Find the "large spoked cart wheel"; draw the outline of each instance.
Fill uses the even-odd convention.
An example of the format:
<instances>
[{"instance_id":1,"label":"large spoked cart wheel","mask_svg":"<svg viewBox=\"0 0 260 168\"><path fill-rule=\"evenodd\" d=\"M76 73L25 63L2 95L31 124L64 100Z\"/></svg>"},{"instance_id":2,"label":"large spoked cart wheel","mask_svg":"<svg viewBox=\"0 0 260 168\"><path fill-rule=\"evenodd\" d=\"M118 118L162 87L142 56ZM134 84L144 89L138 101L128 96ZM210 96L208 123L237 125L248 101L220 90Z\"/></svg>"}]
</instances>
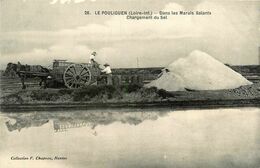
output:
<instances>
[{"instance_id":1,"label":"large spoked cart wheel","mask_svg":"<svg viewBox=\"0 0 260 168\"><path fill-rule=\"evenodd\" d=\"M71 89L80 88L84 86L88 86L91 82L91 73L90 69L86 66L82 64L72 64L68 66L64 72L63 79L66 87L67 87Z\"/></svg>"}]
</instances>

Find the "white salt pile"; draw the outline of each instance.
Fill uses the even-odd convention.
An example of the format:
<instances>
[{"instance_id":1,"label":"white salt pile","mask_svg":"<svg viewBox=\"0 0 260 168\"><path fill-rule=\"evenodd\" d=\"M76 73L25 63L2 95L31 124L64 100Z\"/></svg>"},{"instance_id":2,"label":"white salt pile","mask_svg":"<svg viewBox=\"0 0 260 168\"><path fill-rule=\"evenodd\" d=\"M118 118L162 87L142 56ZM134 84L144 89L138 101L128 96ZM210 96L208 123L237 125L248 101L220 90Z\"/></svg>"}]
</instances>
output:
<instances>
[{"instance_id":1,"label":"white salt pile","mask_svg":"<svg viewBox=\"0 0 260 168\"><path fill-rule=\"evenodd\" d=\"M181 58L170 64L167 68L170 72L163 72L162 76L148 84L145 86L150 87L155 86L155 87L169 91L182 91L187 89L196 90L213 90L228 89L232 89L237 88L244 85L248 85L253 84L241 75L214 58L206 53L196 50L191 53L185 58Z\"/></svg>"}]
</instances>

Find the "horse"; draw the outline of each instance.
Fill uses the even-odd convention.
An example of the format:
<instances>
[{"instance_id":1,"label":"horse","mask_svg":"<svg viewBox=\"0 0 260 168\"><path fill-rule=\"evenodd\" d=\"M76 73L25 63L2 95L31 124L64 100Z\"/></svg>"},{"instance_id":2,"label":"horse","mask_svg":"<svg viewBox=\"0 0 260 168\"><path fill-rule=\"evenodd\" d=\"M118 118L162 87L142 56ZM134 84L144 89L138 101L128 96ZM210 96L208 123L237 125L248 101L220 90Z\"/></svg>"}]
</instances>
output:
<instances>
[{"instance_id":1,"label":"horse","mask_svg":"<svg viewBox=\"0 0 260 168\"><path fill-rule=\"evenodd\" d=\"M44 84L44 88L46 88L46 83L47 77L50 75L40 75L36 73L44 73L49 74L50 72L50 70L41 66L42 65L22 65L19 61L18 64L10 63L8 63L5 71L4 74L8 74L10 71L14 71L18 76L21 80L22 85L22 89L24 89L26 88L25 81L26 78L33 78L37 77L41 79L41 80L39 84L41 87L43 82ZM35 71L35 75L34 73Z\"/></svg>"}]
</instances>

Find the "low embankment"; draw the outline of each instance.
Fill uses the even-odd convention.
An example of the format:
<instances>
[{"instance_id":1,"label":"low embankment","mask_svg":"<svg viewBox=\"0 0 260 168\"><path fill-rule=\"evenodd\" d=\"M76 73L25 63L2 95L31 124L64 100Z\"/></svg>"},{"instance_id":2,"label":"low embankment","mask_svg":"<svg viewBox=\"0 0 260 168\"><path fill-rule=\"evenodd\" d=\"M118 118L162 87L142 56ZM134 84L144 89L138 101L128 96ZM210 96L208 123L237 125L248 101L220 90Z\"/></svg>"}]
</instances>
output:
<instances>
[{"instance_id":1,"label":"low embankment","mask_svg":"<svg viewBox=\"0 0 260 168\"><path fill-rule=\"evenodd\" d=\"M16 93L5 96L1 98L1 111L8 111L12 112L23 111L57 110L87 109L96 108L140 108L163 107L179 109L180 108L210 108L233 107L260 107L260 83L251 85L240 87L240 88L229 90L205 91L189 91L167 92L164 90L153 87L151 88L144 88L138 85L126 85L118 87L112 86L92 86L85 88L72 90L70 89L52 89L30 90L21 90Z\"/></svg>"}]
</instances>

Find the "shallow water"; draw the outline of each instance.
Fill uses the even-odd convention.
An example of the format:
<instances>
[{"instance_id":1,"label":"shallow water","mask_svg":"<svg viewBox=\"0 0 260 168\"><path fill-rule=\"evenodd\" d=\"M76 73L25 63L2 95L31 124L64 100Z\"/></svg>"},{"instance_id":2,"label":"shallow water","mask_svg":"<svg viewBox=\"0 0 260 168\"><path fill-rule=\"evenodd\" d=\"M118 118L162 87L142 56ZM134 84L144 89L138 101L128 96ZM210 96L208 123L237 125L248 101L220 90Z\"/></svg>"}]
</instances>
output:
<instances>
[{"instance_id":1,"label":"shallow water","mask_svg":"<svg viewBox=\"0 0 260 168\"><path fill-rule=\"evenodd\" d=\"M260 166L260 108L243 108L241 109L226 109L174 111L165 109L157 110L117 110L58 112L52 112L10 113L6 114L0 113L0 167L11 168L38 168L53 167L57 168L86 167L178 167L190 168L217 167L221 168L226 167L239 167L243 168ZM37 156L42 157L54 158L55 156L67 158L66 160L36 160ZM11 157L32 157L34 160L12 160Z\"/></svg>"}]
</instances>

